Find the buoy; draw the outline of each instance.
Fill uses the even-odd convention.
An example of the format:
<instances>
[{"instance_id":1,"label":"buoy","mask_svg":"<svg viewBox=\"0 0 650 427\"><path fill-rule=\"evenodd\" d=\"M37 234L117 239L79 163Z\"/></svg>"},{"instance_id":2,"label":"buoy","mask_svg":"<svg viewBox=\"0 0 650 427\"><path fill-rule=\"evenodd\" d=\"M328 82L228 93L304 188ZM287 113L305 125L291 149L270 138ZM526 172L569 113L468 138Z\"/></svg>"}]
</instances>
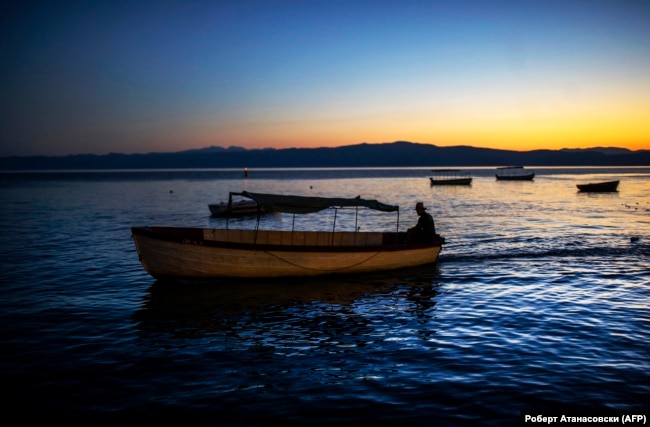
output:
<instances>
[{"instance_id":1,"label":"buoy","mask_svg":"<svg viewBox=\"0 0 650 427\"><path fill-rule=\"evenodd\" d=\"M637 236L632 236L630 239L631 242L635 242L639 241L640 238Z\"/></svg>"}]
</instances>

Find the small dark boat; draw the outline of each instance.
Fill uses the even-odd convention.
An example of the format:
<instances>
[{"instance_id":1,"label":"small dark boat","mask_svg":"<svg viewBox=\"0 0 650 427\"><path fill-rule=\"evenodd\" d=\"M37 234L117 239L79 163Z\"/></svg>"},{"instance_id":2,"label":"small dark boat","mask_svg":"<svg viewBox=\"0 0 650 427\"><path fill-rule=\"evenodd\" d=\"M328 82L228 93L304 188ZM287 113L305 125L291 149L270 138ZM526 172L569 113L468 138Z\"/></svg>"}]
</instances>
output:
<instances>
[{"instance_id":1,"label":"small dark boat","mask_svg":"<svg viewBox=\"0 0 650 427\"><path fill-rule=\"evenodd\" d=\"M529 181L534 179L535 173L531 172L525 171L523 166L510 166L506 167L501 167L497 168L496 178L497 180L514 181Z\"/></svg>"},{"instance_id":2,"label":"small dark boat","mask_svg":"<svg viewBox=\"0 0 650 427\"><path fill-rule=\"evenodd\" d=\"M578 184L577 186L580 192L616 192L619 184L618 180L612 181L596 183Z\"/></svg>"},{"instance_id":3,"label":"small dark boat","mask_svg":"<svg viewBox=\"0 0 650 427\"><path fill-rule=\"evenodd\" d=\"M430 178L430 185L470 185L473 179L466 174L461 173L461 171L456 169L439 169L437 170L432 170L434 176Z\"/></svg>"},{"instance_id":4,"label":"small dark boat","mask_svg":"<svg viewBox=\"0 0 650 427\"><path fill-rule=\"evenodd\" d=\"M232 217L252 215L256 215L258 212L258 205L255 201L249 200L242 200L238 201L222 202L218 204L209 204L208 206L212 216L221 217ZM262 205L259 208L260 213L267 212Z\"/></svg>"}]
</instances>

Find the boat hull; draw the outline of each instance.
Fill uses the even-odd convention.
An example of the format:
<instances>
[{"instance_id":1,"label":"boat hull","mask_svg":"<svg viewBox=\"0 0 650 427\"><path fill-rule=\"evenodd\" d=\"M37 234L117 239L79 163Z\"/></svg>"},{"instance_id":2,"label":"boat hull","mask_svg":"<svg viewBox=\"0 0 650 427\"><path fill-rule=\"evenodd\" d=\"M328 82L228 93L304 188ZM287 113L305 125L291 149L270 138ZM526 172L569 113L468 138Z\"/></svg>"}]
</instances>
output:
<instances>
[{"instance_id":1,"label":"boat hull","mask_svg":"<svg viewBox=\"0 0 650 427\"><path fill-rule=\"evenodd\" d=\"M466 178L444 179L438 179L430 178L430 183L432 186L435 185L471 185L472 179L473 178Z\"/></svg>"},{"instance_id":2,"label":"boat hull","mask_svg":"<svg viewBox=\"0 0 650 427\"><path fill-rule=\"evenodd\" d=\"M501 175L497 174L495 175L497 180L508 181L525 181L532 180L534 179L535 173L528 173L530 174L514 175Z\"/></svg>"},{"instance_id":3,"label":"boat hull","mask_svg":"<svg viewBox=\"0 0 650 427\"><path fill-rule=\"evenodd\" d=\"M577 187L580 192L616 192L620 181L610 181L608 182L595 183L583 184L578 184Z\"/></svg>"},{"instance_id":4,"label":"boat hull","mask_svg":"<svg viewBox=\"0 0 650 427\"><path fill-rule=\"evenodd\" d=\"M256 215L258 212L263 213L266 211L262 208L258 209L258 205L254 202L239 202L237 203L233 203L229 208L227 203L213 204L209 204L208 206L212 216L222 217L233 216L239 216Z\"/></svg>"},{"instance_id":5,"label":"boat hull","mask_svg":"<svg viewBox=\"0 0 650 427\"><path fill-rule=\"evenodd\" d=\"M404 237L404 233L303 232L206 229L166 227L133 227L132 231L135 244L142 265L151 276L158 279L204 279L237 278L247 279L334 275L339 274L353 274L392 270L435 263L441 250L443 239L439 239L430 244L397 243Z\"/></svg>"}]
</instances>

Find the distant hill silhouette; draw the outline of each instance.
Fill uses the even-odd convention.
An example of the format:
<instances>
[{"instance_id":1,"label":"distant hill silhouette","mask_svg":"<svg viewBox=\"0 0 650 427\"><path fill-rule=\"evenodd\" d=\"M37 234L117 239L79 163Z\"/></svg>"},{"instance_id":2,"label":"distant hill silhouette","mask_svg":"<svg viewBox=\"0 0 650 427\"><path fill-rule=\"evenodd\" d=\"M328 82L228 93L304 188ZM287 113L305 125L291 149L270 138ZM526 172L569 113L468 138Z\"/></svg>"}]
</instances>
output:
<instances>
[{"instance_id":1,"label":"distant hill silhouette","mask_svg":"<svg viewBox=\"0 0 650 427\"><path fill-rule=\"evenodd\" d=\"M83 154L54 157L41 156L11 157L0 158L0 170L112 169L184 168L338 167L378 167L455 166L503 166L514 165L537 166L650 166L650 150L633 151L614 147L579 149L516 151L481 148L465 146L439 147L431 144L398 141L390 143L367 143L329 148L246 149L239 147L212 147L169 153L125 154L113 153L102 155Z\"/></svg>"}]
</instances>

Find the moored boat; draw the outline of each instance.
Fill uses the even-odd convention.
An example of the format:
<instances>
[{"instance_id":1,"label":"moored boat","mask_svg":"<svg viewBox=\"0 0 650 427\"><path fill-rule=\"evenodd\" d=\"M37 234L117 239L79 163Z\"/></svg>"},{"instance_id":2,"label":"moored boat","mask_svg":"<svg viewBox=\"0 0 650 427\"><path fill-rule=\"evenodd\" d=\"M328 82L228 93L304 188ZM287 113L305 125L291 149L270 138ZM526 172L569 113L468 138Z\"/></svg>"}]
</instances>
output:
<instances>
[{"instance_id":1,"label":"moored boat","mask_svg":"<svg viewBox=\"0 0 650 427\"><path fill-rule=\"evenodd\" d=\"M175 227L132 227L132 235L142 265L149 274L157 279L206 280L224 278L272 278L365 273L398 269L436 263L445 239L436 234L427 243L417 243L408 241L406 232L399 232L399 207L381 203L376 200L290 196L243 192L235 194L250 198L260 204L271 206L273 211L300 214L316 212L326 209L365 208L388 212L397 212L397 231L362 232L358 231L335 231L335 224L332 231L259 230L259 224L252 230Z\"/></svg>"},{"instance_id":2,"label":"moored boat","mask_svg":"<svg viewBox=\"0 0 650 427\"><path fill-rule=\"evenodd\" d=\"M237 216L254 215L260 212L266 212L263 206L258 206L258 204L251 200L244 200L234 201L230 200L229 202L223 202L216 204L209 204L208 207L213 216L224 217L229 216L233 217Z\"/></svg>"},{"instance_id":3,"label":"moored boat","mask_svg":"<svg viewBox=\"0 0 650 427\"><path fill-rule=\"evenodd\" d=\"M512 181L528 181L534 179L535 173L524 170L524 166L509 166L505 167L501 167L497 168L497 172L495 176L497 180Z\"/></svg>"},{"instance_id":4,"label":"moored boat","mask_svg":"<svg viewBox=\"0 0 650 427\"><path fill-rule=\"evenodd\" d=\"M472 178L466 174L463 174L460 170L456 169L438 169L432 171L434 175L430 179L430 185L470 185L472 181Z\"/></svg>"},{"instance_id":5,"label":"moored boat","mask_svg":"<svg viewBox=\"0 0 650 427\"><path fill-rule=\"evenodd\" d=\"M616 192L619 184L619 180L611 181L595 183L582 184L578 184L577 187L580 192Z\"/></svg>"}]
</instances>

